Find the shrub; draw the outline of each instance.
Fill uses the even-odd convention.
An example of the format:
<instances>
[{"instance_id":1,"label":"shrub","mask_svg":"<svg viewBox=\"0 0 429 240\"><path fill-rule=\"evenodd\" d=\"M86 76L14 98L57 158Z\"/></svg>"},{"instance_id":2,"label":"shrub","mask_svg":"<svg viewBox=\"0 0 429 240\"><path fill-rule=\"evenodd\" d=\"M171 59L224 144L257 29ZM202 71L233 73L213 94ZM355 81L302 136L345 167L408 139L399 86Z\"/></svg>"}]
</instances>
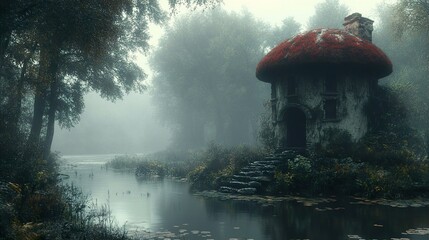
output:
<instances>
[{"instance_id":1,"label":"shrub","mask_svg":"<svg viewBox=\"0 0 429 240\"><path fill-rule=\"evenodd\" d=\"M409 143L404 137L399 135L392 132L381 132L377 133L373 133L369 134L359 141L354 151L354 157L359 160L363 162L367 162L374 165L383 166L393 166L397 164L411 163L418 159L418 156L414 150L413 152L413 147L409 145Z\"/></svg>"},{"instance_id":2,"label":"shrub","mask_svg":"<svg viewBox=\"0 0 429 240\"><path fill-rule=\"evenodd\" d=\"M105 167L112 168L118 170L123 170L136 169L140 162L144 161L143 157L138 156L134 155L123 155L119 156L115 156L114 159L111 160L105 164L107 166Z\"/></svg>"},{"instance_id":3,"label":"shrub","mask_svg":"<svg viewBox=\"0 0 429 240\"><path fill-rule=\"evenodd\" d=\"M161 163L156 161L144 161L139 163L136 169L135 174L138 177L152 177L156 176L160 177L164 177L166 173L164 164Z\"/></svg>"},{"instance_id":4,"label":"shrub","mask_svg":"<svg viewBox=\"0 0 429 240\"><path fill-rule=\"evenodd\" d=\"M323 131L323 139L320 140L327 143L326 145L318 144L315 149L315 152L317 156L341 158L348 157L352 155L354 144L352 140L351 136L349 132L345 130L333 128L328 128Z\"/></svg>"},{"instance_id":5,"label":"shrub","mask_svg":"<svg viewBox=\"0 0 429 240\"><path fill-rule=\"evenodd\" d=\"M227 148L214 144L210 144L207 149L196 156L196 161L201 164L193 170L189 175L189 180L193 189L198 190L217 189L220 185L229 179L233 174L238 173L240 169L249 163L264 157L264 150L242 146Z\"/></svg>"}]
</instances>

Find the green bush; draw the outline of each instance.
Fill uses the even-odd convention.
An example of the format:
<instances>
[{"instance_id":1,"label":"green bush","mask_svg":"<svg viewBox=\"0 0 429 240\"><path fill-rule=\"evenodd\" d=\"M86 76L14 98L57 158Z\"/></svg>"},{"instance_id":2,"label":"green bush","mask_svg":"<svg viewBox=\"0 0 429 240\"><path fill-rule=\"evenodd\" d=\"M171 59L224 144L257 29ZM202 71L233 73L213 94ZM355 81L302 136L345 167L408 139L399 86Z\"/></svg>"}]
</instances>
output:
<instances>
[{"instance_id":1,"label":"green bush","mask_svg":"<svg viewBox=\"0 0 429 240\"><path fill-rule=\"evenodd\" d=\"M116 170L131 170L129 169L135 170L137 167L144 159L143 157L135 155L123 155L119 156L116 156L111 160L104 165L108 168L112 168Z\"/></svg>"},{"instance_id":2,"label":"green bush","mask_svg":"<svg viewBox=\"0 0 429 240\"><path fill-rule=\"evenodd\" d=\"M353 162L351 158L338 159L325 157L312 159L298 155L294 160L289 160L287 168L283 170L277 170L275 174L275 190L285 193L298 193L311 195L318 194L348 194L354 192L353 182L357 175L360 169L362 164Z\"/></svg>"},{"instance_id":3,"label":"green bush","mask_svg":"<svg viewBox=\"0 0 429 240\"><path fill-rule=\"evenodd\" d=\"M429 194L429 164L425 162L417 162L414 164L406 164L396 165L387 170L380 167L370 166L365 167L362 172L356 180L362 194L364 196L372 198L378 197L397 198L408 198Z\"/></svg>"},{"instance_id":4,"label":"green bush","mask_svg":"<svg viewBox=\"0 0 429 240\"><path fill-rule=\"evenodd\" d=\"M328 128L323 131L323 139L321 139L322 142L326 142L328 144L324 145L320 144L316 145L315 151L316 155L326 157L331 157L339 158L350 157L353 151L354 145L351 136L349 132L345 130L333 128Z\"/></svg>"},{"instance_id":5,"label":"green bush","mask_svg":"<svg viewBox=\"0 0 429 240\"><path fill-rule=\"evenodd\" d=\"M210 144L207 149L196 156L196 161L201 164L193 170L189 175L189 180L193 189L198 190L216 189L226 181L234 174L239 172L242 167L253 161L263 158L265 154L263 150L244 146L226 148L215 144Z\"/></svg>"},{"instance_id":6,"label":"green bush","mask_svg":"<svg viewBox=\"0 0 429 240\"><path fill-rule=\"evenodd\" d=\"M385 166L394 166L399 164L411 163L420 158L416 152L413 147L409 143L407 139L404 139L404 136L400 135L390 132L380 132L378 133L374 133L368 134L356 144L356 147L354 151L354 157L359 160L363 162L367 162L374 165Z\"/></svg>"},{"instance_id":7,"label":"green bush","mask_svg":"<svg viewBox=\"0 0 429 240\"><path fill-rule=\"evenodd\" d=\"M142 161L144 162L140 162L137 167L135 173L137 177L144 177L142 178L149 177L155 177L153 176L164 177L166 173L166 172L164 164L156 161Z\"/></svg>"},{"instance_id":8,"label":"green bush","mask_svg":"<svg viewBox=\"0 0 429 240\"><path fill-rule=\"evenodd\" d=\"M148 177L156 175L163 177L164 176L179 177L184 178L194 169L198 166L197 153L189 151L169 151L167 150L148 155L143 155L139 156L135 155L127 155L117 156L106 164L106 168L112 168L116 170L127 171L135 171L136 175L140 177Z\"/></svg>"},{"instance_id":9,"label":"green bush","mask_svg":"<svg viewBox=\"0 0 429 240\"><path fill-rule=\"evenodd\" d=\"M403 164L396 164L388 166L384 166L371 164L365 162L355 161L351 157L341 159L324 157L320 158L311 159L299 156L292 160L289 160L286 168L278 169L275 174L275 180L272 193L294 193L310 195L324 194L325 195L333 194L338 195L357 195L372 198L380 197L391 198L407 198L418 196L427 196L429 193L429 163L422 161L416 161Z\"/></svg>"}]
</instances>

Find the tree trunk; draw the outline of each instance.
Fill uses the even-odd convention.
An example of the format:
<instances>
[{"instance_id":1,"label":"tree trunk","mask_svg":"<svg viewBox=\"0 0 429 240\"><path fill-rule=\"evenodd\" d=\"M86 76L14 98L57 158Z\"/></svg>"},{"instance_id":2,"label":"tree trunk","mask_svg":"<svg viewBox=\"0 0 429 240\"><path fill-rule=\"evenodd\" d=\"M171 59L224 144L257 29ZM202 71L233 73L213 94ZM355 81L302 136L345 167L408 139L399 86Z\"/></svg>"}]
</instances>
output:
<instances>
[{"instance_id":1,"label":"tree trunk","mask_svg":"<svg viewBox=\"0 0 429 240\"><path fill-rule=\"evenodd\" d=\"M27 148L24 156L24 160L29 160L32 154L36 154L36 157L40 156L40 135L43 124L44 108L45 110L47 88L54 82L57 74L58 68L58 59L59 49L51 46L43 46L40 51L40 60L38 80L35 96L33 118L32 125L30 133L27 144Z\"/></svg>"},{"instance_id":2,"label":"tree trunk","mask_svg":"<svg viewBox=\"0 0 429 240\"><path fill-rule=\"evenodd\" d=\"M50 94L48 99L49 105L48 118L48 122L46 135L44 145L43 159L48 159L51 149L54 133L55 121L55 117L57 108L58 98L58 81L57 77L54 77L54 81L51 83L50 90Z\"/></svg>"},{"instance_id":3,"label":"tree trunk","mask_svg":"<svg viewBox=\"0 0 429 240\"><path fill-rule=\"evenodd\" d=\"M46 91L44 87L36 87L36 90L34 100L33 113L33 117L30 134L27 141L27 145L26 150L24 156L24 160L31 158L33 154L39 152L39 141L42 127L43 123L43 119L44 111L46 103Z\"/></svg>"},{"instance_id":4,"label":"tree trunk","mask_svg":"<svg viewBox=\"0 0 429 240\"><path fill-rule=\"evenodd\" d=\"M21 110L24 87L25 77L27 70L29 62L33 55L36 48L35 44L27 58L23 62L23 66L21 70L20 77L16 86L12 86L12 90L10 94L8 105L8 111L10 112L8 122L8 132L12 137L17 135L19 132L19 122L21 115Z\"/></svg>"}]
</instances>

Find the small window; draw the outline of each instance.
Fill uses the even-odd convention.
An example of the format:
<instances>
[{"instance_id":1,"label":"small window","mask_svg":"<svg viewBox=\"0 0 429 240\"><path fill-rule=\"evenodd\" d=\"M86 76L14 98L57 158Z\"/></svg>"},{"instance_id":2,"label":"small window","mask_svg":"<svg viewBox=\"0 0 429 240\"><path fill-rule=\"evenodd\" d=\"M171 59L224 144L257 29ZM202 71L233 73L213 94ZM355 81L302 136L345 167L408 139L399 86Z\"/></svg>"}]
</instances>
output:
<instances>
[{"instance_id":1,"label":"small window","mask_svg":"<svg viewBox=\"0 0 429 240\"><path fill-rule=\"evenodd\" d=\"M297 93L296 78L294 77L288 77L287 82L287 93L289 96L294 95L298 94Z\"/></svg>"},{"instance_id":2,"label":"small window","mask_svg":"<svg viewBox=\"0 0 429 240\"><path fill-rule=\"evenodd\" d=\"M336 93L337 91L337 76L333 74L329 74L326 76L325 83L325 92L330 93Z\"/></svg>"},{"instance_id":3,"label":"small window","mask_svg":"<svg viewBox=\"0 0 429 240\"><path fill-rule=\"evenodd\" d=\"M324 107L325 119L337 119L337 99L325 99L324 102Z\"/></svg>"}]
</instances>

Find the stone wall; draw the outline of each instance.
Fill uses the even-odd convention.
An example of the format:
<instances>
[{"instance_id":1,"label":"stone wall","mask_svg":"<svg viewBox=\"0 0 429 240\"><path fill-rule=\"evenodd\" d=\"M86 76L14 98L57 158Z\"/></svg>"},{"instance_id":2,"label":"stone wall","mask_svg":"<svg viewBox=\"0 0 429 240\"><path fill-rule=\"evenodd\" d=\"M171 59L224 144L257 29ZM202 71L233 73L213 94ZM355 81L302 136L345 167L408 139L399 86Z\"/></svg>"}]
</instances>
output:
<instances>
[{"instance_id":1,"label":"stone wall","mask_svg":"<svg viewBox=\"0 0 429 240\"><path fill-rule=\"evenodd\" d=\"M365 110L371 92L372 80L367 77L356 77L348 75L344 75L338 78L337 83L337 90L336 94L326 94L324 90L325 78L325 74L316 75L306 74L295 76L296 94L291 96L287 95L288 82L286 77L283 79L279 79L272 84L274 84L272 97L273 115L273 122L277 139L279 140L278 147L282 148L285 142L287 134L287 128L284 114L287 109L291 107L300 109L306 116L306 136L307 146L310 147L316 143L327 144L322 141L325 130L329 128L335 128L344 130L350 133L353 141L357 141L364 136L368 129L368 122ZM337 99L337 119L325 119L325 113L323 107L323 101L328 98L332 98Z\"/></svg>"}]
</instances>

